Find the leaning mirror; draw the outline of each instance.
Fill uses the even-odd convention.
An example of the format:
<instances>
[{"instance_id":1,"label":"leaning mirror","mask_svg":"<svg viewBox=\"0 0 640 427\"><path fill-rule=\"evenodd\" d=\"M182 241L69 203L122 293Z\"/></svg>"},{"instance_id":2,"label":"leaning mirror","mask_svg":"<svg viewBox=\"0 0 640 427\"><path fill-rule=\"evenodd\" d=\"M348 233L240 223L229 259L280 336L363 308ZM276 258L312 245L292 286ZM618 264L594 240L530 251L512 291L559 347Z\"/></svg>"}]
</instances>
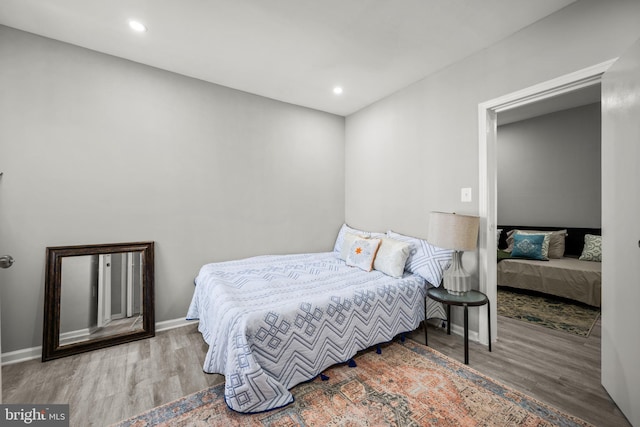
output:
<instances>
[{"instance_id":1,"label":"leaning mirror","mask_svg":"<svg viewBox=\"0 0 640 427\"><path fill-rule=\"evenodd\" d=\"M79 246L48 247L46 251L47 267L45 285L44 324L42 362L75 354L154 336L155 332L154 307L154 242L138 242Z\"/></svg>"}]
</instances>

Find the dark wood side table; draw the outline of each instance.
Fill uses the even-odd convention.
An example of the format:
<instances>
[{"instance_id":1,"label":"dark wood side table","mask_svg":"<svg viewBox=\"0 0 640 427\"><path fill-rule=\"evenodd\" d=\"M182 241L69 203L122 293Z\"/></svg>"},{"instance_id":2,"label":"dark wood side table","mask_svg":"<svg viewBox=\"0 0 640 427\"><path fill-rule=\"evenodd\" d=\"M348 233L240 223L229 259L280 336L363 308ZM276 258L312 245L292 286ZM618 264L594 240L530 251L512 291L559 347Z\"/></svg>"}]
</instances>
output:
<instances>
[{"instance_id":1,"label":"dark wood side table","mask_svg":"<svg viewBox=\"0 0 640 427\"><path fill-rule=\"evenodd\" d=\"M478 291L472 290L463 295L455 295L448 293L448 291L442 287L430 288L427 291L427 297L446 305L447 311L447 334L450 335L450 330L451 308L452 305L464 307L464 363L469 364L468 337L468 306L481 306L487 304L488 330L489 345L487 346L491 353L491 332L490 303L488 297L483 293ZM425 320L424 324L425 330L425 344L428 345L427 337L426 300L425 302Z\"/></svg>"}]
</instances>

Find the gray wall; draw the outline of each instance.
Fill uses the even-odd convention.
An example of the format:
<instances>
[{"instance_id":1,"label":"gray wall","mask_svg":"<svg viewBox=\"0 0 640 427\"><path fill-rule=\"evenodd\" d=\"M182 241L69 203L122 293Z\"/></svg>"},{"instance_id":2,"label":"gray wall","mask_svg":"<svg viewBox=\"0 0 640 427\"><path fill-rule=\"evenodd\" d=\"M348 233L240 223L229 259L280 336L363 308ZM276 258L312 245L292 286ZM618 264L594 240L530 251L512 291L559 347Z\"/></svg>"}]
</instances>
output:
<instances>
[{"instance_id":1,"label":"gray wall","mask_svg":"<svg viewBox=\"0 0 640 427\"><path fill-rule=\"evenodd\" d=\"M0 253L12 253L16 265L0 274L2 298L2 352L9 352L41 345L46 246L53 246L155 240L156 321L184 318L193 292L193 280L204 263L269 253L329 251L344 217L344 118L272 100L200 81L0 26L0 169L5 175L0 181Z\"/></svg>"},{"instance_id":2,"label":"gray wall","mask_svg":"<svg viewBox=\"0 0 640 427\"><path fill-rule=\"evenodd\" d=\"M640 36L640 1L589 1L581 0L503 40L487 49L456 63L348 117L346 135L346 221L357 228L381 230L388 228L426 238L428 214L431 210L478 214L479 157L478 138L478 104L593 65L617 57ZM460 202L461 187L472 187L473 199L471 203ZM477 266L469 259L478 253L465 253L465 267L477 274ZM471 313L470 327L477 331L477 309Z\"/></svg>"},{"instance_id":3,"label":"gray wall","mask_svg":"<svg viewBox=\"0 0 640 427\"><path fill-rule=\"evenodd\" d=\"M505 125L498 127L497 142L498 185L497 190L497 224L508 225L589 227L597 228L601 227L601 137L600 102Z\"/></svg>"}]
</instances>

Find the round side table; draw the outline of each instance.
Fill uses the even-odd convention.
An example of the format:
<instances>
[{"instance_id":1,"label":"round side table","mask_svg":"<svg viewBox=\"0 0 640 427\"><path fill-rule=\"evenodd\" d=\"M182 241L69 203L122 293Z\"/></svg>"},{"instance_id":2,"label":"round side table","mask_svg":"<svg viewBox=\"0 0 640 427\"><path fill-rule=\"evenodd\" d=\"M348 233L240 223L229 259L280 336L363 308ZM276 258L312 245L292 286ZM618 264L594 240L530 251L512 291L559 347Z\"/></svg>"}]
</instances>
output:
<instances>
[{"instance_id":1,"label":"round side table","mask_svg":"<svg viewBox=\"0 0 640 427\"><path fill-rule=\"evenodd\" d=\"M450 334L451 306L464 306L464 363L469 364L468 337L468 307L480 306L487 305L488 329L488 333L489 343L488 348L491 353L491 336L490 313L490 303L488 297L483 293L478 291L472 290L462 295L456 295L450 294L447 290L442 287L430 288L427 291L427 297L446 305L447 311L447 334ZM425 303L425 344L428 345L427 337L426 300Z\"/></svg>"}]
</instances>

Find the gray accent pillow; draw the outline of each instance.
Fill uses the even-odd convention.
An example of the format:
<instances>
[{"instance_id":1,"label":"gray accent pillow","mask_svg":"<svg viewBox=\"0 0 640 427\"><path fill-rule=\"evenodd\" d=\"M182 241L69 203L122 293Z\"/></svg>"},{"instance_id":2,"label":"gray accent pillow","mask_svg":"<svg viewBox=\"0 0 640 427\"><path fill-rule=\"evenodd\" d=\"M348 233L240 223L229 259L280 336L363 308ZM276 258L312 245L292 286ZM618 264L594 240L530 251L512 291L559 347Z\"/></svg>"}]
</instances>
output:
<instances>
[{"instance_id":1,"label":"gray accent pillow","mask_svg":"<svg viewBox=\"0 0 640 427\"><path fill-rule=\"evenodd\" d=\"M581 260L601 262L602 260L602 237L597 235L586 234L584 240L584 247L581 256L578 258Z\"/></svg>"}]
</instances>

